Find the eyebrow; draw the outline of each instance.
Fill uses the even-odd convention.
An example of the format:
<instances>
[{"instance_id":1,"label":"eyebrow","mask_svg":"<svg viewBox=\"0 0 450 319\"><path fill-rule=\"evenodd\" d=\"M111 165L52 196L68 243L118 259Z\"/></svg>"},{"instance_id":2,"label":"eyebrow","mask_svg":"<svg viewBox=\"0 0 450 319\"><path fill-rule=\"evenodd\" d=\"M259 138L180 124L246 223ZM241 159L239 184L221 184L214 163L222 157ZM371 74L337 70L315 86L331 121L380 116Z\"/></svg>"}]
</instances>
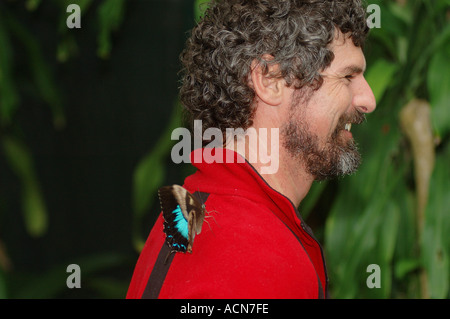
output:
<instances>
[{"instance_id":1,"label":"eyebrow","mask_svg":"<svg viewBox=\"0 0 450 319\"><path fill-rule=\"evenodd\" d=\"M342 74L358 74L366 72L364 71L366 70L361 67L356 65L349 65L351 66L343 67L345 68L339 70L338 72Z\"/></svg>"}]
</instances>

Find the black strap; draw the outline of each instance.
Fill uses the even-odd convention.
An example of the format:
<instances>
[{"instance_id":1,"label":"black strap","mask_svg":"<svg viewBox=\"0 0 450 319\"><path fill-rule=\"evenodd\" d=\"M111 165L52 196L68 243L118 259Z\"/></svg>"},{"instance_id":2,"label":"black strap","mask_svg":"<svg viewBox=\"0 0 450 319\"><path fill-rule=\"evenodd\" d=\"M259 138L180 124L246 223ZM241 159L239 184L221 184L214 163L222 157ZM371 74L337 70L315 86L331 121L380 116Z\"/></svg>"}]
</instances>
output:
<instances>
[{"instance_id":1,"label":"black strap","mask_svg":"<svg viewBox=\"0 0 450 319\"><path fill-rule=\"evenodd\" d=\"M324 292L321 281L317 273L318 287L318 299L325 299Z\"/></svg>"},{"instance_id":2,"label":"black strap","mask_svg":"<svg viewBox=\"0 0 450 319\"><path fill-rule=\"evenodd\" d=\"M157 299L171 264L176 253L172 253L169 247L165 241L159 253L156 261L151 273L145 289L141 298L144 299ZM198 191L192 194L203 203L205 203L209 195L209 194Z\"/></svg>"},{"instance_id":3,"label":"black strap","mask_svg":"<svg viewBox=\"0 0 450 319\"><path fill-rule=\"evenodd\" d=\"M169 246L164 242L151 273L145 289L141 298L144 299L156 299L158 296L163 284L165 278L169 269L174 256L171 252Z\"/></svg>"}]
</instances>

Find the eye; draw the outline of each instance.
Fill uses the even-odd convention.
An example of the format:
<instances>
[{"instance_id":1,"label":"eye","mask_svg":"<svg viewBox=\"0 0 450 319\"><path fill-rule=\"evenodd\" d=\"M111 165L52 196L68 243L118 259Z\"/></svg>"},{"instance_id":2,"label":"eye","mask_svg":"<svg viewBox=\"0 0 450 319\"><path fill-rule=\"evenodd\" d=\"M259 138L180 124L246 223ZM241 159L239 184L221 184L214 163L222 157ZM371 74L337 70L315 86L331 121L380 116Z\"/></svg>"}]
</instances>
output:
<instances>
[{"instance_id":1,"label":"eye","mask_svg":"<svg viewBox=\"0 0 450 319\"><path fill-rule=\"evenodd\" d=\"M346 78L350 83L352 79L354 79L355 76L352 74L350 75L345 76L345 80Z\"/></svg>"}]
</instances>

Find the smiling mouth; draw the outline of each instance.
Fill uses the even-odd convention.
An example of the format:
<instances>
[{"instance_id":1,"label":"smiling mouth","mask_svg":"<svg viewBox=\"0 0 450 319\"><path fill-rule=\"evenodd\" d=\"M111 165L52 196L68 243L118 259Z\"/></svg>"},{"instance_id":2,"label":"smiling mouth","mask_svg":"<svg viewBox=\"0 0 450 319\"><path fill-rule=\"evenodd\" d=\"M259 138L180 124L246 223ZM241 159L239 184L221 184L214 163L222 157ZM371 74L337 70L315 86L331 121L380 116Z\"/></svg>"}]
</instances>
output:
<instances>
[{"instance_id":1,"label":"smiling mouth","mask_svg":"<svg viewBox=\"0 0 450 319\"><path fill-rule=\"evenodd\" d=\"M349 132L351 131L352 124L350 123L346 123L344 129Z\"/></svg>"},{"instance_id":2,"label":"smiling mouth","mask_svg":"<svg viewBox=\"0 0 450 319\"><path fill-rule=\"evenodd\" d=\"M365 114L359 111L356 111L355 113L344 116L340 119L338 124L333 134L334 139L335 137L336 139L340 132L345 131L351 134L351 131L352 125L357 125L362 123L366 120Z\"/></svg>"}]
</instances>

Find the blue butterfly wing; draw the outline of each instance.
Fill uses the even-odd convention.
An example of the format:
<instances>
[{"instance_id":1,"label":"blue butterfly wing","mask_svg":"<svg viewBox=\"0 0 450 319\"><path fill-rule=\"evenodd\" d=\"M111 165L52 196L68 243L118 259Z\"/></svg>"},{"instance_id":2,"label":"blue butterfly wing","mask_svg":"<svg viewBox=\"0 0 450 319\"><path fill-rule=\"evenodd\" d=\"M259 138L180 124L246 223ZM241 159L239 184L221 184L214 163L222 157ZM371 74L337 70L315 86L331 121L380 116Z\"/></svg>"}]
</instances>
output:
<instances>
[{"instance_id":1,"label":"blue butterfly wing","mask_svg":"<svg viewBox=\"0 0 450 319\"><path fill-rule=\"evenodd\" d=\"M170 186L163 187L159 190L159 194L164 220L164 228L163 230L166 235L166 241L173 252L190 252L191 250L189 239L191 232L192 226L189 226L187 212L183 212L174 194L174 187Z\"/></svg>"},{"instance_id":2,"label":"blue butterfly wing","mask_svg":"<svg viewBox=\"0 0 450 319\"><path fill-rule=\"evenodd\" d=\"M173 211L165 212L163 210L164 222L164 231L166 234L166 241L173 250L179 252L186 252L189 243L188 238L189 238L188 223L183 214L179 205Z\"/></svg>"}]
</instances>

